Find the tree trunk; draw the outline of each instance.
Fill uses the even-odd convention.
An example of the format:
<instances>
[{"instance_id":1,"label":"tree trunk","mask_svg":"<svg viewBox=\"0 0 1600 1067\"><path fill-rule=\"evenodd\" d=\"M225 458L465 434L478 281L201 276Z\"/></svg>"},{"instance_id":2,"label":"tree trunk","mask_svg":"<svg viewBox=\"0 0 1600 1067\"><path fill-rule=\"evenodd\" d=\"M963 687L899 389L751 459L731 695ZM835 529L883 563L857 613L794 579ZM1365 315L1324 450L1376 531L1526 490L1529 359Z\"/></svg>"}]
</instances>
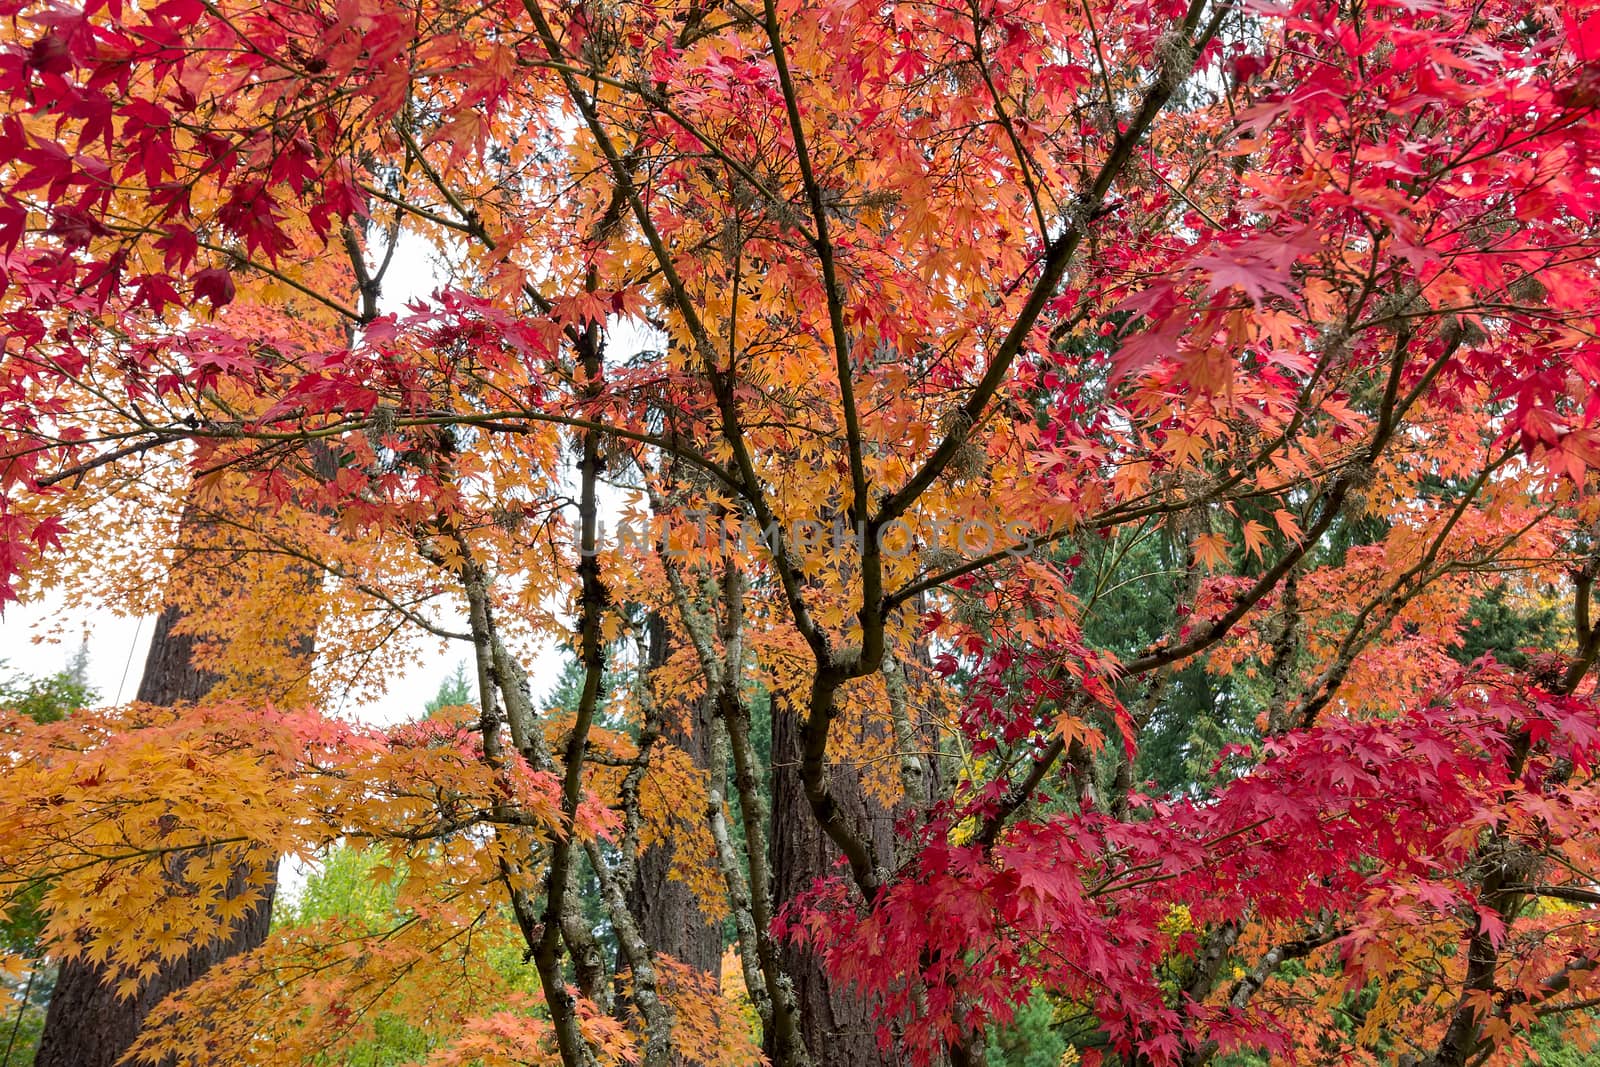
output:
<instances>
[{"instance_id":1,"label":"tree trunk","mask_svg":"<svg viewBox=\"0 0 1600 1067\"><path fill-rule=\"evenodd\" d=\"M670 845L661 842L640 853L629 903L645 941L658 953L669 956L699 972L718 976L722 949L722 931L705 916L687 885L668 877L674 856ZM710 762L711 726L706 701L694 701L688 723L669 713L662 725L661 740L687 752L696 768L707 770ZM652 614L649 632L649 668L653 670L665 663L669 653L669 632L664 618Z\"/></svg>"},{"instance_id":2,"label":"tree trunk","mask_svg":"<svg viewBox=\"0 0 1600 1067\"><path fill-rule=\"evenodd\" d=\"M48 1009L34 1067L112 1067L130 1047L149 1012L168 995L191 984L217 963L262 944L269 929L274 882L269 882L265 896L228 935L192 949L188 955L165 965L133 998L119 998L103 967L78 960L64 960ZM177 606L168 606L157 621L136 699L144 703L167 705L203 700L218 679L197 669L192 661L193 637L172 632L182 615ZM227 892L230 898L245 890L249 872L237 870Z\"/></svg>"},{"instance_id":3,"label":"tree trunk","mask_svg":"<svg viewBox=\"0 0 1600 1067\"><path fill-rule=\"evenodd\" d=\"M660 842L640 852L629 904L645 940L657 953L669 956L696 971L714 976L719 975L722 950L722 930L701 911L695 896L685 884L668 876L674 857L671 844ZM698 768L708 764L710 724L702 720L705 709L704 702L696 701L691 733L668 721L661 739L686 750Z\"/></svg>"},{"instance_id":4,"label":"tree trunk","mask_svg":"<svg viewBox=\"0 0 1600 1067\"><path fill-rule=\"evenodd\" d=\"M834 872L840 855L821 829L805 796L799 772L801 722L798 713L775 700L772 715L773 802L771 847L776 905L781 909L821 877ZM871 1005L849 988L836 988L815 954L785 939L780 949L783 967L794 983L801 1033L815 1067L885 1067L902 1062L895 1052L880 1050ZM859 767L837 761L830 767L832 791L848 818L868 832L879 855L893 855L893 814L886 808L864 795ZM836 753L850 747L842 729L829 746Z\"/></svg>"},{"instance_id":5,"label":"tree trunk","mask_svg":"<svg viewBox=\"0 0 1600 1067\"><path fill-rule=\"evenodd\" d=\"M193 663L194 635L173 632L183 615L176 605L168 605L157 620L136 698L140 702L162 706L198 702L204 699L220 679L197 668Z\"/></svg>"},{"instance_id":6,"label":"tree trunk","mask_svg":"<svg viewBox=\"0 0 1600 1067\"><path fill-rule=\"evenodd\" d=\"M114 981L108 978L103 967L76 960L64 961L49 1005L34 1067L113 1067L133 1043L146 1017L167 996L192 984L213 966L237 954L255 948L263 942L269 929L273 886L269 884L266 896L228 936L192 950L187 956L166 964L132 999L117 998ZM237 895L244 887L247 873L240 869L229 886L228 896Z\"/></svg>"}]
</instances>

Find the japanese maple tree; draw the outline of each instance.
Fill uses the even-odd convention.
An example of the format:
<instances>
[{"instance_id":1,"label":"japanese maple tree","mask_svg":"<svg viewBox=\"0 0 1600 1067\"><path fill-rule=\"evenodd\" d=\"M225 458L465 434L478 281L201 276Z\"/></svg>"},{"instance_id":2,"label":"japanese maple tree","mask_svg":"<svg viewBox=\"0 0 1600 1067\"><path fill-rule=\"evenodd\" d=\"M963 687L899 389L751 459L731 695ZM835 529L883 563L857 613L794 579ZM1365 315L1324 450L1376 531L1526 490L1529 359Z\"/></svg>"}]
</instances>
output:
<instances>
[{"instance_id":1,"label":"japanese maple tree","mask_svg":"<svg viewBox=\"0 0 1600 1067\"><path fill-rule=\"evenodd\" d=\"M336 1056L396 1013L436 1036L430 1062L978 1063L987 1030L1039 995L1068 1015L1083 1062L1194 1066L1248 1048L1291 1062L1510 1063L1537 1019L1584 1016L1600 981L1594 616L1600 393L1600 8L1593 4L1176 0L925 3L171 0L133 5L9 0L0 72L0 314L8 331L0 381L0 596L55 589L136 612L163 595L186 605L219 672L284 657L314 618L320 662L308 702L224 691L194 707L119 707L43 727L7 719L0 885L43 893L51 947L140 979L251 901L221 893L228 872L352 840L382 851L396 921L288 929L165 1001L135 1054L269 1064ZM382 731L339 718L340 692L396 679L421 638L470 648L477 706ZM756 1033L704 972L673 958L638 886L663 865L696 922L727 920ZM1227 743L1185 742L1209 769L1174 789L1144 784L1142 746L1179 728L1188 688L1226 693ZM1462 663L1458 654L1489 598L1560 608L1539 649ZM184 546L217 560L212 579L157 592L141 579L149 545L170 546L187 507L207 516ZM300 577L273 626L240 626L230 565ZM568 640L578 681L548 708L526 674L533 641ZM438 288L399 310L382 293L418 248L433 254ZM173 879L163 858L181 849L210 859ZM512 949L532 971L522 983L489 958Z\"/></svg>"}]
</instances>

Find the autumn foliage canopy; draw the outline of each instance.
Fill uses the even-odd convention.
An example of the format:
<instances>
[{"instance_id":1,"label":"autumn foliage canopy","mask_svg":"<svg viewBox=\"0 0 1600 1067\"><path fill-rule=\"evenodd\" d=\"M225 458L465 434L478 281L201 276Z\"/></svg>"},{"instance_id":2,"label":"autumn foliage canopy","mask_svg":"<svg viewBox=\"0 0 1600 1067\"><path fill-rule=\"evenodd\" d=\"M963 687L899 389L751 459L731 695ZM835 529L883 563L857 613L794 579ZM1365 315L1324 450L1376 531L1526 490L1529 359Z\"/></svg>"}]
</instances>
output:
<instances>
[{"instance_id":1,"label":"autumn foliage canopy","mask_svg":"<svg viewBox=\"0 0 1600 1067\"><path fill-rule=\"evenodd\" d=\"M50 725L0 718L0 903L40 893L50 953L105 963L128 990L250 906L229 881L351 841L379 853L395 921L288 927L163 1004L134 1053L198 1064L337 1062L389 1015L432 1034L428 1064L844 1064L807 988L859 1005L885 1062L969 1064L1026 1003L1045 998L1081 1062L1191 1067L1247 1051L1285 1063L1520 1064L1530 1027L1560 1021L1581 1044L1600 990L1600 631L1590 609L1600 551L1600 3L1521 0L763 0L0 0L0 530L0 600L57 595L135 615L177 603L218 686L201 706L90 709ZM634 891L643 856L664 848L700 919L724 930L747 1007L655 941ZM384 730L339 714L344 701L397 685L419 644L443 641L470 660L474 705ZM575 664L562 700L526 664L553 639ZM1481 639L1491 605L1543 622L1498 645ZM812 834L821 863L786 844Z\"/></svg>"}]
</instances>

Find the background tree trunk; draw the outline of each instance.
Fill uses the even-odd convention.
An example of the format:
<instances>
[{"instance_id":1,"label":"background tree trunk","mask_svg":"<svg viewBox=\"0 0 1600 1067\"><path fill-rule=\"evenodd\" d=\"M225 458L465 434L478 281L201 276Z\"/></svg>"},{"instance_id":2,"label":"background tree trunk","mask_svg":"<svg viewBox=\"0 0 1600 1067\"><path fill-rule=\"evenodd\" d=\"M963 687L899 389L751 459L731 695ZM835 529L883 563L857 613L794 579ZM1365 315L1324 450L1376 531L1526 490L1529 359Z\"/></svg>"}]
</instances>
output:
<instances>
[{"instance_id":1,"label":"background tree trunk","mask_svg":"<svg viewBox=\"0 0 1600 1067\"><path fill-rule=\"evenodd\" d=\"M719 925L710 923L687 886L668 877L674 856L670 845L658 844L644 850L638 858L635 881L628 905L637 918L641 933L655 951L673 958L700 972L715 976L719 974L723 935ZM709 769L711 729L706 701L693 701L687 723L677 714L668 713L662 725L661 740L685 751L698 769ZM652 614L649 625L649 669L654 670L665 663L670 653L670 631L663 616Z\"/></svg>"},{"instance_id":2,"label":"background tree trunk","mask_svg":"<svg viewBox=\"0 0 1600 1067\"><path fill-rule=\"evenodd\" d=\"M269 927L275 879L263 898L231 932L166 965L133 998L119 998L104 967L77 960L64 960L49 1007L35 1062L36 1067L111 1067L129 1049L148 1013L170 993L186 987L219 962L263 943ZM177 606L168 606L158 618L136 700L161 706L203 700L218 679L196 668L192 656L194 637L173 632L182 616ZM230 883L228 897L236 896L246 888L249 872L241 868Z\"/></svg>"}]
</instances>

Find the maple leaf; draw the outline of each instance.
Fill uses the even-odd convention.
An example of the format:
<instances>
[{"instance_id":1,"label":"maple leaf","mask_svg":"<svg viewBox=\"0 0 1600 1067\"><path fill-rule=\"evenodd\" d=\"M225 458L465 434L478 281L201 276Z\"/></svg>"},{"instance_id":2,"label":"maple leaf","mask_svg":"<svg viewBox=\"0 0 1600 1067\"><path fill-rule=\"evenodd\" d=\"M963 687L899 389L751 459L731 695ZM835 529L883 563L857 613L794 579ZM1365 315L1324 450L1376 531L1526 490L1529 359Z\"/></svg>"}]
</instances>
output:
<instances>
[{"instance_id":1,"label":"maple leaf","mask_svg":"<svg viewBox=\"0 0 1600 1067\"><path fill-rule=\"evenodd\" d=\"M1241 525L1241 533L1245 550L1258 558L1262 558L1267 543L1265 535L1266 531L1265 527L1255 520L1248 520Z\"/></svg>"},{"instance_id":2,"label":"maple leaf","mask_svg":"<svg viewBox=\"0 0 1600 1067\"><path fill-rule=\"evenodd\" d=\"M1268 293L1291 301L1295 295L1291 282L1292 268L1300 256L1315 248L1317 241L1314 231L1305 229L1286 237L1257 238L1221 251L1196 257L1193 265L1207 275L1209 291L1216 292L1232 287L1239 287L1253 303L1259 306Z\"/></svg>"},{"instance_id":3,"label":"maple leaf","mask_svg":"<svg viewBox=\"0 0 1600 1067\"><path fill-rule=\"evenodd\" d=\"M222 268L209 268L198 272L190 279L195 300L207 300L215 310L232 302L236 293L235 285L230 272Z\"/></svg>"},{"instance_id":4,"label":"maple leaf","mask_svg":"<svg viewBox=\"0 0 1600 1067\"><path fill-rule=\"evenodd\" d=\"M1224 569L1228 560L1228 546L1226 538L1219 534L1207 533L1196 536L1191 545L1196 562L1201 566L1209 570Z\"/></svg>"}]
</instances>

